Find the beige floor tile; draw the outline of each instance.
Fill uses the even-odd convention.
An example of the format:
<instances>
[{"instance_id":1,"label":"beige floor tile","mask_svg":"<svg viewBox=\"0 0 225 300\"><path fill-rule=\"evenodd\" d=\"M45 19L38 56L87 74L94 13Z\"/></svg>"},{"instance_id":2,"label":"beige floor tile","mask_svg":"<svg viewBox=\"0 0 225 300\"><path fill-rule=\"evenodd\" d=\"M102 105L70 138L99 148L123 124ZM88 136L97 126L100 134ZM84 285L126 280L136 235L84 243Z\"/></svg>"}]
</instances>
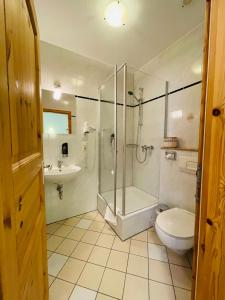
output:
<instances>
[{"instance_id":1,"label":"beige floor tile","mask_svg":"<svg viewBox=\"0 0 225 300\"><path fill-rule=\"evenodd\" d=\"M47 249L50 251L55 251L56 248L60 245L63 240L63 238L62 237L54 236L52 235L47 241Z\"/></svg>"},{"instance_id":2,"label":"beige floor tile","mask_svg":"<svg viewBox=\"0 0 225 300\"><path fill-rule=\"evenodd\" d=\"M62 225L55 231L57 232L53 233L58 236L65 237L67 237L69 233L73 230L73 227L72 226Z\"/></svg>"},{"instance_id":3,"label":"beige floor tile","mask_svg":"<svg viewBox=\"0 0 225 300\"><path fill-rule=\"evenodd\" d=\"M130 240L122 241L116 236L113 244L112 249L124 252L127 252L128 254L130 247Z\"/></svg>"},{"instance_id":4,"label":"beige floor tile","mask_svg":"<svg viewBox=\"0 0 225 300\"><path fill-rule=\"evenodd\" d=\"M96 244L96 245L108 248L111 248L113 244L114 239L115 237L113 235L105 234L102 233L99 238Z\"/></svg>"},{"instance_id":5,"label":"beige floor tile","mask_svg":"<svg viewBox=\"0 0 225 300\"><path fill-rule=\"evenodd\" d=\"M99 292L119 299L122 299L124 285L125 279L125 273L120 272L115 270L113 270L106 268L103 277L99 290Z\"/></svg>"},{"instance_id":6,"label":"beige floor tile","mask_svg":"<svg viewBox=\"0 0 225 300\"><path fill-rule=\"evenodd\" d=\"M107 267L110 268L114 269L119 271L126 272L128 257L128 253L113 250L112 249L107 263Z\"/></svg>"},{"instance_id":7,"label":"beige floor tile","mask_svg":"<svg viewBox=\"0 0 225 300\"><path fill-rule=\"evenodd\" d=\"M147 242L148 234L147 236L147 231L144 231L132 237L132 239L140 241Z\"/></svg>"},{"instance_id":8,"label":"beige floor tile","mask_svg":"<svg viewBox=\"0 0 225 300\"><path fill-rule=\"evenodd\" d=\"M110 253L110 249L105 248L101 247L95 246L88 260L91 263L103 266L106 266L107 261Z\"/></svg>"},{"instance_id":9,"label":"beige floor tile","mask_svg":"<svg viewBox=\"0 0 225 300\"><path fill-rule=\"evenodd\" d=\"M80 219L80 221L81 222L77 223L76 227L78 228L87 229L89 228L93 221L88 219Z\"/></svg>"},{"instance_id":10,"label":"beige floor tile","mask_svg":"<svg viewBox=\"0 0 225 300\"><path fill-rule=\"evenodd\" d=\"M84 235L87 231L88 230L77 228L75 228L69 233L70 234L66 237L74 240L80 241Z\"/></svg>"},{"instance_id":11,"label":"beige floor tile","mask_svg":"<svg viewBox=\"0 0 225 300\"><path fill-rule=\"evenodd\" d=\"M80 218L78 217L71 217L73 218L66 219L64 222L65 225L75 226L78 222L79 224Z\"/></svg>"},{"instance_id":12,"label":"beige floor tile","mask_svg":"<svg viewBox=\"0 0 225 300\"><path fill-rule=\"evenodd\" d=\"M69 257L60 254L54 253L53 253L51 257L48 260L48 274L52 276L56 277L65 264L68 258Z\"/></svg>"},{"instance_id":13,"label":"beige floor tile","mask_svg":"<svg viewBox=\"0 0 225 300\"><path fill-rule=\"evenodd\" d=\"M48 225L47 224L46 231L48 234L54 234L55 232L61 225L57 223L53 223Z\"/></svg>"},{"instance_id":14,"label":"beige floor tile","mask_svg":"<svg viewBox=\"0 0 225 300\"><path fill-rule=\"evenodd\" d=\"M89 289L84 288L79 286L76 286L69 300L95 300L96 298L97 292L93 291Z\"/></svg>"},{"instance_id":15,"label":"beige floor tile","mask_svg":"<svg viewBox=\"0 0 225 300\"><path fill-rule=\"evenodd\" d=\"M98 213L97 211L91 211L93 212L89 212L87 213L82 215L82 218L93 220L95 219Z\"/></svg>"},{"instance_id":16,"label":"beige floor tile","mask_svg":"<svg viewBox=\"0 0 225 300\"><path fill-rule=\"evenodd\" d=\"M148 257L147 243L145 242L133 240L131 240L130 251L131 254L139 255L141 256Z\"/></svg>"},{"instance_id":17,"label":"beige floor tile","mask_svg":"<svg viewBox=\"0 0 225 300\"><path fill-rule=\"evenodd\" d=\"M129 256L127 272L128 273L139 276L146 278L148 278L148 258L143 257L130 254L129 255Z\"/></svg>"},{"instance_id":18,"label":"beige floor tile","mask_svg":"<svg viewBox=\"0 0 225 300\"><path fill-rule=\"evenodd\" d=\"M55 252L68 256L70 256L73 251L77 245L79 243L76 241L68 239L64 239L62 243L56 248Z\"/></svg>"},{"instance_id":19,"label":"beige floor tile","mask_svg":"<svg viewBox=\"0 0 225 300\"><path fill-rule=\"evenodd\" d=\"M86 261L87 261L94 247L93 245L81 242L79 242L79 243L71 255L71 257L72 257Z\"/></svg>"},{"instance_id":20,"label":"beige floor tile","mask_svg":"<svg viewBox=\"0 0 225 300\"><path fill-rule=\"evenodd\" d=\"M191 291L186 290L179 288L175 287L176 300L191 300Z\"/></svg>"},{"instance_id":21,"label":"beige floor tile","mask_svg":"<svg viewBox=\"0 0 225 300\"><path fill-rule=\"evenodd\" d=\"M111 227L106 223L102 232L107 234L114 235L115 235L115 233Z\"/></svg>"},{"instance_id":22,"label":"beige floor tile","mask_svg":"<svg viewBox=\"0 0 225 300\"><path fill-rule=\"evenodd\" d=\"M84 242L92 244L96 244L97 241L100 235L100 233L92 231L89 230L89 232L88 230L82 238L82 242Z\"/></svg>"},{"instance_id":23,"label":"beige floor tile","mask_svg":"<svg viewBox=\"0 0 225 300\"><path fill-rule=\"evenodd\" d=\"M97 296L96 300L115 300L115 298L113 298L109 296L108 296L98 293Z\"/></svg>"},{"instance_id":24,"label":"beige floor tile","mask_svg":"<svg viewBox=\"0 0 225 300\"><path fill-rule=\"evenodd\" d=\"M93 222L90 227L89 229L93 231L102 232L103 229L105 225L103 222L93 221Z\"/></svg>"},{"instance_id":25,"label":"beige floor tile","mask_svg":"<svg viewBox=\"0 0 225 300\"><path fill-rule=\"evenodd\" d=\"M149 285L149 289L150 299L153 300L157 300L161 299L166 300L175 300L175 296L173 286L168 285L153 281L150 280Z\"/></svg>"},{"instance_id":26,"label":"beige floor tile","mask_svg":"<svg viewBox=\"0 0 225 300\"><path fill-rule=\"evenodd\" d=\"M47 250L47 258L50 258L53 253L52 251Z\"/></svg>"},{"instance_id":27,"label":"beige floor tile","mask_svg":"<svg viewBox=\"0 0 225 300\"><path fill-rule=\"evenodd\" d=\"M105 223L105 221L101 214L99 212L95 218L95 220L101 222Z\"/></svg>"},{"instance_id":28,"label":"beige floor tile","mask_svg":"<svg viewBox=\"0 0 225 300\"><path fill-rule=\"evenodd\" d=\"M165 246L149 243L148 244L148 249L149 257L150 259L154 259L166 262L168 262L168 258L166 248Z\"/></svg>"},{"instance_id":29,"label":"beige floor tile","mask_svg":"<svg viewBox=\"0 0 225 300\"><path fill-rule=\"evenodd\" d=\"M55 279L55 280L52 284L49 290L49 300L68 300L69 297L74 287L74 285L72 284L59 279Z\"/></svg>"},{"instance_id":30,"label":"beige floor tile","mask_svg":"<svg viewBox=\"0 0 225 300\"><path fill-rule=\"evenodd\" d=\"M163 245L163 244L160 240L157 234L153 229L149 229L148 232L148 242L151 243L156 244Z\"/></svg>"},{"instance_id":31,"label":"beige floor tile","mask_svg":"<svg viewBox=\"0 0 225 300\"><path fill-rule=\"evenodd\" d=\"M99 287L104 271L104 267L95 265L93 264L87 263L78 281L78 285L97 291Z\"/></svg>"},{"instance_id":32,"label":"beige floor tile","mask_svg":"<svg viewBox=\"0 0 225 300\"><path fill-rule=\"evenodd\" d=\"M186 289L191 290L192 282L192 273L191 269L182 267L180 266L170 264L172 265L170 265L172 276L174 286Z\"/></svg>"},{"instance_id":33,"label":"beige floor tile","mask_svg":"<svg viewBox=\"0 0 225 300\"><path fill-rule=\"evenodd\" d=\"M55 279L55 277L50 275L48 275L48 286L50 287L53 282Z\"/></svg>"},{"instance_id":34,"label":"beige floor tile","mask_svg":"<svg viewBox=\"0 0 225 300\"><path fill-rule=\"evenodd\" d=\"M189 267L190 269L190 266L187 256L182 256L177 254L171 250L167 248L168 258L170 263L186 267Z\"/></svg>"},{"instance_id":35,"label":"beige floor tile","mask_svg":"<svg viewBox=\"0 0 225 300\"><path fill-rule=\"evenodd\" d=\"M149 298L148 293L149 295L148 288L148 280L143 278L137 277L136 276L127 274L126 276L126 280L125 284L123 300L148 300Z\"/></svg>"},{"instance_id":36,"label":"beige floor tile","mask_svg":"<svg viewBox=\"0 0 225 300\"><path fill-rule=\"evenodd\" d=\"M150 259L149 262L149 279L157 281L163 283L167 284L172 285L172 281L169 266L169 264L164 262L159 261Z\"/></svg>"},{"instance_id":37,"label":"beige floor tile","mask_svg":"<svg viewBox=\"0 0 225 300\"><path fill-rule=\"evenodd\" d=\"M72 283L76 283L85 265L85 262L73 258L69 258L68 260L58 275L58 278L65 280Z\"/></svg>"}]
</instances>

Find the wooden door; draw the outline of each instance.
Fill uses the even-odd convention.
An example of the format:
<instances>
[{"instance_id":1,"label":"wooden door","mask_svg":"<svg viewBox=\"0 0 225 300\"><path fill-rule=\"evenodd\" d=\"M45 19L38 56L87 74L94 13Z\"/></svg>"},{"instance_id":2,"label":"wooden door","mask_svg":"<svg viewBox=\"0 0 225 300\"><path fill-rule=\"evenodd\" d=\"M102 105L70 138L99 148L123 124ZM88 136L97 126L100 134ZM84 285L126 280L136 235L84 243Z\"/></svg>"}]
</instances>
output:
<instances>
[{"instance_id":1,"label":"wooden door","mask_svg":"<svg viewBox=\"0 0 225 300\"><path fill-rule=\"evenodd\" d=\"M0 299L9 300L44 300L48 298L47 277L47 260L45 230L45 212L43 186L42 159L42 112L40 101L39 70L39 55L38 51L39 43L38 29L32 0L0 0L0 133L0 256Z\"/></svg>"},{"instance_id":2,"label":"wooden door","mask_svg":"<svg viewBox=\"0 0 225 300\"><path fill-rule=\"evenodd\" d=\"M203 164L202 183L198 231L197 256L195 289L193 292L193 299L202 300L221 300L225 299L225 0L213 0L207 2L208 11L207 14L209 22L209 44L206 39L206 48L207 58L205 61L205 79L203 83L206 92L205 113L204 131L203 150Z\"/></svg>"}]
</instances>

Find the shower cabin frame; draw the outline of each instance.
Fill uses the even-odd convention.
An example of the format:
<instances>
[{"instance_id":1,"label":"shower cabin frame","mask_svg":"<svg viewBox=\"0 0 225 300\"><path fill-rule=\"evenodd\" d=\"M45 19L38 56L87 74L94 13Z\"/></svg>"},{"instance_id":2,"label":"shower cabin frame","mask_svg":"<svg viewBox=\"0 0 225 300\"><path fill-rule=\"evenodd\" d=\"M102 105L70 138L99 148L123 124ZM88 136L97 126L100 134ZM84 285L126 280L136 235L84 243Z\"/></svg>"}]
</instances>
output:
<instances>
[{"instance_id":1,"label":"shower cabin frame","mask_svg":"<svg viewBox=\"0 0 225 300\"><path fill-rule=\"evenodd\" d=\"M117 90L118 86L117 75L123 69L123 104L122 102L123 108L123 158L122 191L122 216L126 216L126 142L127 132L126 123L127 115L126 111L127 103L127 63L123 63L119 68L115 65L113 74L108 77L105 82L109 80L112 76L114 80L114 98L113 102L114 108L114 138L115 140L113 166L113 174L114 202L113 200L114 205L113 209L109 206L108 206L114 215L115 217L117 213L117 164L118 130L117 126L118 114L117 106L118 104L118 95ZM104 99L101 99L101 89L102 85L98 89L99 93L98 126L98 141L99 149L98 154L99 152L98 162L99 160L98 167L98 196L102 199L108 204L106 200L101 193L101 158L102 154L101 149L101 102L105 102Z\"/></svg>"}]
</instances>

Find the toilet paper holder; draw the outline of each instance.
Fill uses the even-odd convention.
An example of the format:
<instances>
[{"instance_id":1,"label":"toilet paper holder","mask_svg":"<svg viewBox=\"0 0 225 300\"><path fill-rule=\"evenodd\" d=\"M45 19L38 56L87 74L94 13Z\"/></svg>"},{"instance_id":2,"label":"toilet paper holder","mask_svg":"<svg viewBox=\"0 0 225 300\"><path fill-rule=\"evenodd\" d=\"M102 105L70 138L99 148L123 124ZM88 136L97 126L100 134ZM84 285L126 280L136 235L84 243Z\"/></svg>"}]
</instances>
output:
<instances>
[{"instance_id":1,"label":"toilet paper holder","mask_svg":"<svg viewBox=\"0 0 225 300\"><path fill-rule=\"evenodd\" d=\"M167 160L171 160L175 161L177 156L177 155L176 151L166 151L165 153L165 157Z\"/></svg>"}]
</instances>

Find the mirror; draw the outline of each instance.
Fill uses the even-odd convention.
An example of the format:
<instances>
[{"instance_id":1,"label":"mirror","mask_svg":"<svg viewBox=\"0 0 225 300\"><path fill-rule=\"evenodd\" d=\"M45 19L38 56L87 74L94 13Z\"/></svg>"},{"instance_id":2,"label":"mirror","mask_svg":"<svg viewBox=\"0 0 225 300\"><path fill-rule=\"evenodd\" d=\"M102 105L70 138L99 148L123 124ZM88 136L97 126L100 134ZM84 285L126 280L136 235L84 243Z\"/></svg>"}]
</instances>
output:
<instances>
[{"instance_id":1,"label":"mirror","mask_svg":"<svg viewBox=\"0 0 225 300\"><path fill-rule=\"evenodd\" d=\"M60 100L55 100L53 97L53 91L47 90L42 90L43 115L43 131L45 135L69 134L73 134L75 130L76 105L76 101L75 96L70 94L62 93Z\"/></svg>"}]
</instances>

